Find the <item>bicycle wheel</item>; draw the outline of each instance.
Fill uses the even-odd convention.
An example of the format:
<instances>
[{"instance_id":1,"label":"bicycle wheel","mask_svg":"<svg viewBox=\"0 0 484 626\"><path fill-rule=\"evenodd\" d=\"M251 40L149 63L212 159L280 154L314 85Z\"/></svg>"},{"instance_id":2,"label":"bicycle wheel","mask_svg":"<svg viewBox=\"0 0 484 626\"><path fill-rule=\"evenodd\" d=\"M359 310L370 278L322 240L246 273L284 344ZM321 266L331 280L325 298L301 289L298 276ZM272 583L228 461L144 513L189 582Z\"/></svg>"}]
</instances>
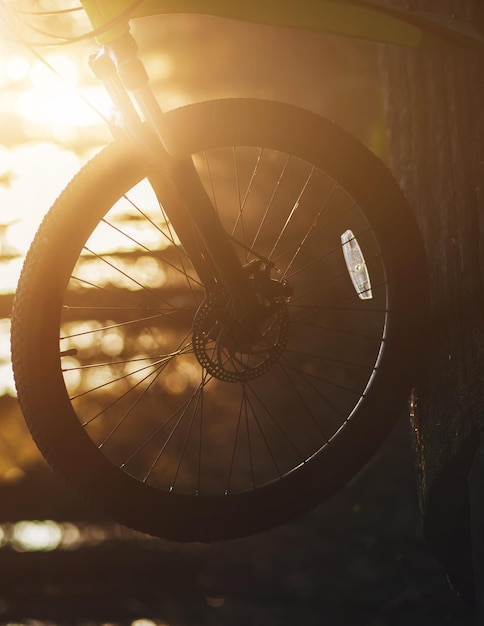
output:
<instances>
[{"instance_id":1,"label":"bicycle wheel","mask_svg":"<svg viewBox=\"0 0 484 626\"><path fill-rule=\"evenodd\" d=\"M141 152L119 139L105 149L82 169L57 200L43 222L27 256L14 303L12 353L20 403L37 444L54 469L114 519L135 529L177 541L210 541L251 534L280 524L310 509L341 488L371 458L400 413L413 380L421 346L421 319L426 306L425 261L418 233L405 200L385 167L352 137L323 118L287 105L249 100L202 102L167 114L168 143L193 158L202 181L241 260L250 266L263 291L280 290L279 304L250 338L240 339L234 330L232 298L222 285L206 292L166 215L162 190L157 199L146 178L147 167Z\"/></svg>"}]
</instances>

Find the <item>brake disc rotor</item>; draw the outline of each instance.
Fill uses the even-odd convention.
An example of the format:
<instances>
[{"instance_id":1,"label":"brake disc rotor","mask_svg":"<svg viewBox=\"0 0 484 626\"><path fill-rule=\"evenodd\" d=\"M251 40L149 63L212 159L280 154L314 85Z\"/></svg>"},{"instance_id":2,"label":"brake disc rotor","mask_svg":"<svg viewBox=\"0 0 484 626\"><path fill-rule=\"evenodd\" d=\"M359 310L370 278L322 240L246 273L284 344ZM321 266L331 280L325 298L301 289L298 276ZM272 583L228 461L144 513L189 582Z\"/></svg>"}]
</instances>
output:
<instances>
[{"instance_id":1,"label":"brake disc rotor","mask_svg":"<svg viewBox=\"0 0 484 626\"><path fill-rule=\"evenodd\" d=\"M256 378L267 372L283 353L289 337L289 317L287 306L282 302L262 321L253 325L248 334L246 327L238 321L236 308L232 299L224 287L219 287L207 296L198 309L194 320L192 342L195 354L201 365L214 377L225 382L239 382Z\"/></svg>"}]
</instances>

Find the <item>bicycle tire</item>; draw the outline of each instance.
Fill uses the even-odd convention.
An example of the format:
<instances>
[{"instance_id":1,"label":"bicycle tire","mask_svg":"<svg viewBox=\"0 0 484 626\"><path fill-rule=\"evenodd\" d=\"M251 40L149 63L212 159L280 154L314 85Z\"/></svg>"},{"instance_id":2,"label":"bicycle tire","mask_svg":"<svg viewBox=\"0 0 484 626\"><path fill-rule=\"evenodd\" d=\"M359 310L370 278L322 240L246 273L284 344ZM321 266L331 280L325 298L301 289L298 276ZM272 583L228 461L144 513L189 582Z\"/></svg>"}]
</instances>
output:
<instances>
[{"instance_id":1,"label":"bicycle tire","mask_svg":"<svg viewBox=\"0 0 484 626\"><path fill-rule=\"evenodd\" d=\"M178 541L209 541L233 538L266 530L306 512L342 488L372 457L400 414L415 377L423 343L422 329L427 295L424 251L410 208L386 167L353 137L324 118L292 106L264 101L231 99L196 104L167 113L167 142L181 153L193 155L201 177L242 259L258 266L273 258L275 264L266 285L289 285L293 292L261 331L256 348L235 347L227 332L214 338L207 329L207 319L216 326L231 307L224 289L205 294L163 211L163 197L156 199L146 185L147 157L126 140L117 139L84 166L58 198L41 225L26 258L14 302L12 325L12 359L20 404L35 441L52 468L114 520L143 532Z\"/></svg>"}]
</instances>

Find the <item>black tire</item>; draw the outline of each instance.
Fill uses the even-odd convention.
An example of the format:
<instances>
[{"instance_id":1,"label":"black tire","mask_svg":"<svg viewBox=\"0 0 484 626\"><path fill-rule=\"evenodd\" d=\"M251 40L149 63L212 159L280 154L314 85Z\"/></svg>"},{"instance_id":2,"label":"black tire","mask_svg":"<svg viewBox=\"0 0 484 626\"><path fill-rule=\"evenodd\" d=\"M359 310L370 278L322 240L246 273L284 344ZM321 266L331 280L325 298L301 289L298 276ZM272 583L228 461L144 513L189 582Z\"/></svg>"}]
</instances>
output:
<instances>
[{"instance_id":1,"label":"black tire","mask_svg":"<svg viewBox=\"0 0 484 626\"><path fill-rule=\"evenodd\" d=\"M266 324L255 347L240 349L206 330L231 305L223 289L207 297L162 210L145 183L131 190L147 174L143 154L120 139L107 147L78 173L47 214L28 253L16 294L12 327L12 356L20 403L36 442L53 468L115 520L141 531L179 541L207 541L237 537L273 527L310 509L340 489L371 458L399 415L413 381L422 343L422 320L426 307L425 259L415 223L400 190L381 162L355 139L325 119L287 105L249 100L224 100L193 105L167 114L168 143L191 155L240 256L247 262L270 258L275 264L265 285L285 290L285 280L293 293Z\"/></svg>"}]
</instances>

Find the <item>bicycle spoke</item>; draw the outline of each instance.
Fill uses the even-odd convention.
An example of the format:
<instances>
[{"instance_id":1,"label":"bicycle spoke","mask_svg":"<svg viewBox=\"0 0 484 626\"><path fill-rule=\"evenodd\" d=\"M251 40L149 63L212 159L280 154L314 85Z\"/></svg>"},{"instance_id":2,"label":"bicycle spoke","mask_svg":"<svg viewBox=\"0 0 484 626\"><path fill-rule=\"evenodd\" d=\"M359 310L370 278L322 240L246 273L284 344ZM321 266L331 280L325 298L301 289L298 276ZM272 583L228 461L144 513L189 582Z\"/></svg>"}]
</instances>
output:
<instances>
[{"instance_id":1,"label":"bicycle spoke","mask_svg":"<svg viewBox=\"0 0 484 626\"><path fill-rule=\"evenodd\" d=\"M133 385L125 392L116 397L100 411L88 420L82 423L83 427L87 426L104 414L127 396L134 390L141 385L152 376L157 373L156 369L155 372L151 371L137 383ZM113 380L105 385L101 385L90 390L86 393L71 397L70 400L75 400L80 397L87 394L101 389L128 376L123 376L118 379ZM121 418L121 423L125 418L126 415ZM148 368L143 368L136 373ZM130 413L131 409L127 412Z\"/></svg>"},{"instance_id":2,"label":"bicycle spoke","mask_svg":"<svg viewBox=\"0 0 484 626\"><path fill-rule=\"evenodd\" d=\"M70 400L75 400L81 397L99 390L107 388L111 385L130 378L130 377L143 371L158 366L162 366L180 354L186 354L186 352L177 353L171 354L157 360L142 368L130 371L118 377L114 378L109 381L93 387L83 392L76 395L70 396ZM91 365L69 368L63 368L62 372L65 372L95 368L101 366L98 364ZM112 366L121 363L129 363L136 362L140 360L149 360L146 358L142 359L138 359L121 362L113 362L100 365L103 366Z\"/></svg>"},{"instance_id":3,"label":"bicycle spoke","mask_svg":"<svg viewBox=\"0 0 484 626\"><path fill-rule=\"evenodd\" d=\"M75 275L71 275L71 280L75 281L89 288L94 288L108 294L113 297L124 300L132 304L136 305L135 310L140 309L146 309L147 307L141 304L136 300L123 294L117 293L103 286L97 284ZM83 308L91 310L102 310L105 308L100 306L78 307L63 305L64 310L71 310L75 309L79 310ZM148 309L153 308L157 309L160 307L148 307ZM124 307L124 310L130 310L130 308ZM106 307L115 309L119 307Z\"/></svg>"},{"instance_id":4,"label":"bicycle spoke","mask_svg":"<svg viewBox=\"0 0 484 626\"><path fill-rule=\"evenodd\" d=\"M312 232L316 229L316 226L321 217L322 214L328 206L331 199L334 193L337 188L337 185L335 185L326 199L323 205L322 205L312 223L305 234L300 244L297 245L297 248L293 256L285 268L284 274L287 278L289 271L294 264L298 256L301 252L308 241L310 240ZM284 254L279 256L280 259Z\"/></svg>"},{"instance_id":5,"label":"bicycle spoke","mask_svg":"<svg viewBox=\"0 0 484 626\"><path fill-rule=\"evenodd\" d=\"M64 301L64 376L73 376L71 399L87 413L81 421L115 464L141 481L169 492L196 495L221 495L256 489L286 475L326 447L364 396L367 383L378 368L378 349L384 340L387 284L371 228L360 218L358 205L335 182L290 154L279 154L262 147L253 149L236 147L215 151L204 150L194 161L204 181L205 188L243 263L272 261L272 285L284 279L294 292L287 303L277 304L288 313L271 313L261 329L240 340L237 321L228 322L237 305L233 298L206 295L162 205L155 200L152 209L145 209L131 193L125 194L122 214L106 215L99 225L117 239L118 250L102 251L107 233L90 239L71 279L73 297ZM341 234L351 228L352 239L365 249L366 266L372 278L372 299L361 300L364 288L357 292L352 286L343 255ZM156 289L142 272L135 273L136 261L144 255L154 258L166 276ZM91 259L105 268L100 278L93 280L84 263ZM207 321L198 327L195 320L204 309ZM95 345L106 336L106 354ZM291 419L284 411L297 412L298 420ZM91 306L81 299L83 293L89 294ZM192 342L194 328L199 328L196 342ZM109 333L117 334L111 349Z\"/></svg>"},{"instance_id":6,"label":"bicycle spoke","mask_svg":"<svg viewBox=\"0 0 484 626\"><path fill-rule=\"evenodd\" d=\"M336 385L325 379L317 375L313 374L291 364L288 359L284 359L281 364L281 367L285 367L295 372L309 384L311 384L309 380L327 385L347 391L355 396L362 397L358 392ZM318 388L312 385L311 385L313 389L319 396L322 399L342 417L346 417L344 413L339 410L329 399L330 398Z\"/></svg>"},{"instance_id":7,"label":"bicycle spoke","mask_svg":"<svg viewBox=\"0 0 484 626\"><path fill-rule=\"evenodd\" d=\"M170 311L169 313L163 314L159 314L142 318L138 318L131 320L115 323L100 327L63 336L59 337L61 341L72 338L104 331L122 327L135 325L140 323L162 318L168 315L173 315L174 311Z\"/></svg>"},{"instance_id":8,"label":"bicycle spoke","mask_svg":"<svg viewBox=\"0 0 484 626\"><path fill-rule=\"evenodd\" d=\"M290 160L290 155L286 155L284 163L279 175L266 206L263 215L256 233L251 245L251 248L255 249L259 238L263 228L264 228L277 194L280 189L283 180Z\"/></svg>"},{"instance_id":9,"label":"bicycle spoke","mask_svg":"<svg viewBox=\"0 0 484 626\"><path fill-rule=\"evenodd\" d=\"M171 153L157 155L158 144L134 135L129 142L117 137L88 162L59 196L37 233L19 281L12 318L12 356L22 411L49 463L113 519L142 531L177 541L211 541L260 532L302 513L346 483L369 460L388 431L408 391L422 333L412 305L416 298L426 311L426 284L418 269L425 265L417 228L402 194L379 160L334 124L289 105L237 99L189 105L164 113L160 130Z\"/></svg>"},{"instance_id":10,"label":"bicycle spoke","mask_svg":"<svg viewBox=\"0 0 484 626\"><path fill-rule=\"evenodd\" d=\"M269 255L269 258L272 258L275 250L279 244L286 230L293 219L296 212L300 206L301 200L314 174L315 168L312 168L307 178L302 187L296 200L293 204L290 212L282 229L277 238Z\"/></svg>"},{"instance_id":11,"label":"bicycle spoke","mask_svg":"<svg viewBox=\"0 0 484 626\"><path fill-rule=\"evenodd\" d=\"M243 393L238 413L236 427L234 435L234 439L232 447L232 452L230 462L230 466L228 474L226 487L225 490L225 494L228 494L230 491L230 486L234 464L240 428L245 397L245 394Z\"/></svg>"},{"instance_id":12,"label":"bicycle spoke","mask_svg":"<svg viewBox=\"0 0 484 626\"><path fill-rule=\"evenodd\" d=\"M181 268L176 264L169 261L154 250L149 248L127 233L105 219L101 221L123 237L130 241L139 248L153 255L161 260L165 264L176 271L182 274L189 282L191 281L196 285L200 287L202 286L201 282L194 277L188 274L183 263ZM180 263L182 262L181 247L176 244L174 237L167 226L169 233L168 235L163 229L157 227L157 229L163 236L177 251L177 255ZM138 209L141 215L144 215L141 210ZM147 218L151 225L153 222Z\"/></svg>"}]
</instances>

